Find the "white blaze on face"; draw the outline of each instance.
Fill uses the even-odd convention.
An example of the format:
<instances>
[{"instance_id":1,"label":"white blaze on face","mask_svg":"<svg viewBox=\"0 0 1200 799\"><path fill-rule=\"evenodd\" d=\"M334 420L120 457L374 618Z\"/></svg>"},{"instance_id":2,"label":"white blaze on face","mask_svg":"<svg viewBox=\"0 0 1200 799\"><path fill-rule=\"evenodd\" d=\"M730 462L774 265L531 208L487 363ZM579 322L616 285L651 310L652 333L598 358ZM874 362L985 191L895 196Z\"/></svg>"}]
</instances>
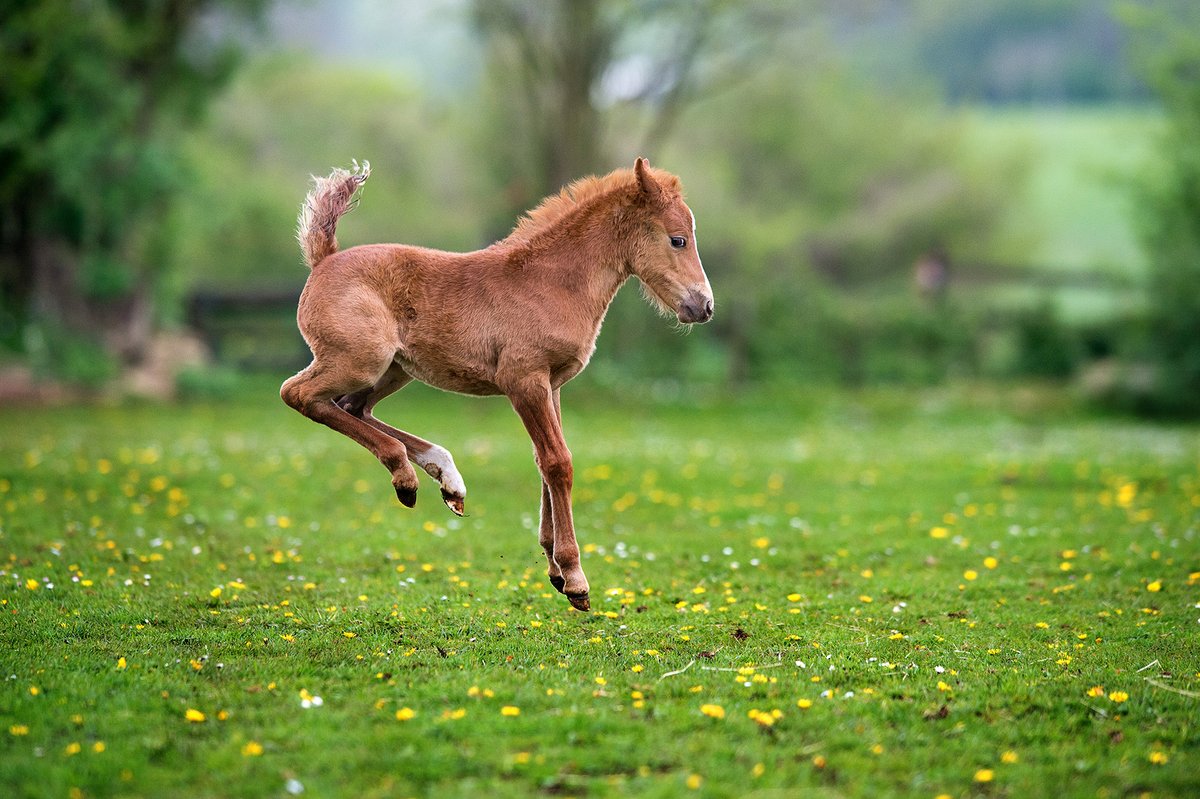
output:
<instances>
[{"instance_id":1,"label":"white blaze on face","mask_svg":"<svg viewBox=\"0 0 1200 799\"><path fill-rule=\"evenodd\" d=\"M692 244L696 252L697 262L701 265L702 274L704 274L704 283L703 290L710 299L713 296L711 287L701 261L699 251L696 235L696 219L694 213L689 206L684 206L687 207L692 221Z\"/></svg>"}]
</instances>

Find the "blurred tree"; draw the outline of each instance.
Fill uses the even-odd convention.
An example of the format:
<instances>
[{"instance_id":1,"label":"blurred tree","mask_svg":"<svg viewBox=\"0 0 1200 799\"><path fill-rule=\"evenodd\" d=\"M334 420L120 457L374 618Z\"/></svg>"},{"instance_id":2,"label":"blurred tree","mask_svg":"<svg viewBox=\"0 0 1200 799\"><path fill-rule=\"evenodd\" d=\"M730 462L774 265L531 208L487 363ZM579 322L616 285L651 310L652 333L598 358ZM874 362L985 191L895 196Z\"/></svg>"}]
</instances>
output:
<instances>
[{"instance_id":1,"label":"blurred tree","mask_svg":"<svg viewBox=\"0 0 1200 799\"><path fill-rule=\"evenodd\" d=\"M56 347L90 348L97 359L107 356L136 362L152 328L155 291L169 261L162 221L186 174L177 153L178 134L199 117L213 90L231 70L233 48L215 40L222 11L241 19L256 17L264 0L8 0L0 17L0 192L0 342L39 349L50 364L60 357Z\"/></svg>"},{"instance_id":2,"label":"blurred tree","mask_svg":"<svg viewBox=\"0 0 1200 799\"><path fill-rule=\"evenodd\" d=\"M496 210L496 227L506 232L515 214L582 175L611 170L614 158L632 161L633 153L651 155L670 135L684 108L702 91L749 77L765 50L762 43L774 35L784 19L797 17L804 6L744 5L728 0L658 0L652 4L630 0L545 0L533 4L522 0L475 0L473 20L487 51L486 95L493 123L483 126L488 156L498 183L505 188L503 207Z\"/></svg>"},{"instance_id":3,"label":"blurred tree","mask_svg":"<svg viewBox=\"0 0 1200 799\"><path fill-rule=\"evenodd\" d=\"M1145 98L1145 89L1125 56L1126 38L1109 0L990 0L986 2L962 2L958 0L913 0L912 41L916 64L941 84L948 100L996 103L1062 102L1090 103Z\"/></svg>"},{"instance_id":4,"label":"blurred tree","mask_svg":"<svg viewBox=\"0 0 1200 799\"><path fill-rule=\"evenodd\" d=\"M1166 114L1167 130L1160 144L1161 169L1151 170L1139 196L1145 244L1150 257L1148 335L1148 353L1156 368L1150 396L1141 398L1146 410L1175 414L1200 415L1200 7L1188 0L1175 0L1150 9L1133 6L1126 7L1126 20L1138 34L1143 66Z\"/></svg>"}]
</instances>

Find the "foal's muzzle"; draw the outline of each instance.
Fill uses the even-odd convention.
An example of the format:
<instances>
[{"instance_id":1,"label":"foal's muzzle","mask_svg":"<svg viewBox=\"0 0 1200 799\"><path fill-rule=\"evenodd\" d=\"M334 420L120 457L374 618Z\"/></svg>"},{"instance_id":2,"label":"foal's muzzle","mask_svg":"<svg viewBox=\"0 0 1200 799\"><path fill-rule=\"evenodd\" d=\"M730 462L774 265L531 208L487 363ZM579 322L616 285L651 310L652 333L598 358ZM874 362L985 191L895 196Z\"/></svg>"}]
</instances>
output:
<instances>
[{"instance_id":1,"label":"foal's muzzle","mask_svg":"<svg viewBox=\"0 0 1200 799\"><path fill-rule=\"evenodd\" d=\"M703 323L709 321L713 315L713 301L711 297L703 293L692 290L681 303L677 313L680 322L687 323Z\"/></svg>"}]
</instances>

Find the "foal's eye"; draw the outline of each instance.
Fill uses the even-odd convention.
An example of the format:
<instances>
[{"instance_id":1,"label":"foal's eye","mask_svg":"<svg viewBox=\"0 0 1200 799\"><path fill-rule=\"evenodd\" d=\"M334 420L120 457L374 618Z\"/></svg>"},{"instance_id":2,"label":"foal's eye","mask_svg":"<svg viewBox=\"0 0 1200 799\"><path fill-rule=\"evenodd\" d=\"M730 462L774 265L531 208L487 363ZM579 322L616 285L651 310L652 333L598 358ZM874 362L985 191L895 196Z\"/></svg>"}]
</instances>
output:
<instances>
[{"instance_id":1,"label":"foal's eye","mask_svg":"<svg viewBox=\"0 0 1200 799\"><path fill-rule=\"evenodd\" d=\"M671 236L670 238L671 246L676 249L682 249L686 246L687 242L686 238L678 236Z\"/></svg>"}]
</instances>

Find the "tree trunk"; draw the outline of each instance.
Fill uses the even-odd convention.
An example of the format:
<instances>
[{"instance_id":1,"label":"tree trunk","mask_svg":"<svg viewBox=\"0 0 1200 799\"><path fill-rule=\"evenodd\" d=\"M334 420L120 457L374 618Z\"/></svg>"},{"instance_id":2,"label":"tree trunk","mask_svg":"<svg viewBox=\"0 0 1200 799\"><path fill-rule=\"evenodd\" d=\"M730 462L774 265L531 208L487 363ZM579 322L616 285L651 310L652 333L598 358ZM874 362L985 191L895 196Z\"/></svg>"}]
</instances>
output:
<instances>
[{"instance_id":1,"label":"tree trunk","mask_svg":"<svg viewBox=\"0 0 1200 799\"><path fill-rule=\"evenodd\" d=\"M152 332L153 312L150 287L142 280L132 291L113 297L99 298L88 296L79 283L79 254L60 240L38 237L32 244L33 281L31 306L32 316L72 336L90 340L115 357L122 366L135 365L143 358Z\"/></svg>"}]
</instances>

